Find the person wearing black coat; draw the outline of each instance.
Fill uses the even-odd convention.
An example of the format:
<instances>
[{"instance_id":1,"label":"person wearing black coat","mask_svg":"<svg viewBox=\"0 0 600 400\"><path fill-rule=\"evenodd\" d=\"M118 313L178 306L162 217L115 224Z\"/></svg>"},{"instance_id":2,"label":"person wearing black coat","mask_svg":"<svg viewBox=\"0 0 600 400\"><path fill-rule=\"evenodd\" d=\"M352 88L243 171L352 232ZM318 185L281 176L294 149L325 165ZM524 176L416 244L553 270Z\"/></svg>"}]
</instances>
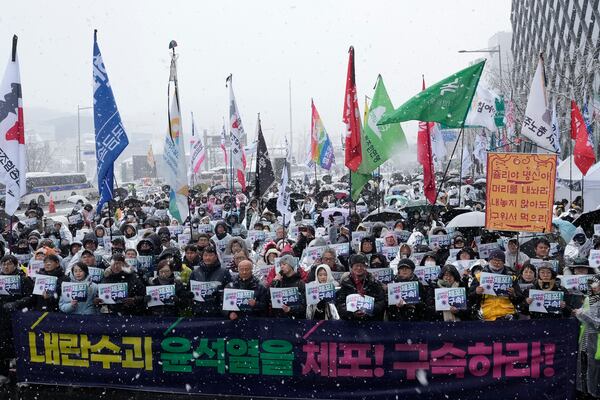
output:
<instances>
[{"instance_id":1,"label":"person wearing black coat","mask_svg":"<svg viewBox=\"0 0 600 400\"><path fill-rule=\"evenodd\" d=\"M230 320L252 317L261 317L266 315L269 302L269 294L267 290L253 274L253 267L252 262L248 260L244 260L239 263L238 268L238 276L231 282L227 286L227 288L246 290L254 290L254 298L249 300L250 310L238 311L224 311L225 316Z\"/></svg>"},{"instance_id":2,"label":"person wearing black coat","mask_svg":"<svg viewBox=\"0 0 600 400\"><path fill-rule=\"evenodd\" d=\"M271 288L289 288L296 287L299 294L299 304L289 305L284 304L282 308L272 308L271 313L272 317L279 317L297 319L306 319L305 286L298 271L298 259L289 254L280 257L280 264L281 268L279 273L275 277L271 283Z\"/></svg>"},{"instance_id":3,"label":"person wearing black coat","mask_svg":"<svg viewBox=\"0 0 600 400\"><path fill-rule=\"evenodd\" d=\"M416 304L407 304L402 300L396 305L388 305L387 310L388 321L421 321L425 319L426 313L426 307L428 303L426 297L428 294L424 287L417 277L414 273L416 267L413 261L409 259L401 259L398 264L398 272L394 278L394 282L417 282L420 302Z\"/></svg>"},{"instance_id":4,"label":"person wearing black coat","mask_svg":"<svg viewBox=\"0 0 600 400\"><path fill-rule=\"evenodd\" d=\"M11 314L30 306L32 300L33 282L19 267L19 263L15 256L7 255L0 260L0 276L15 276L19 277L18 284L18 288L5 289L6 294L0 294L0 375L4 377L8 377L9 365L9 360L15 356L12 328Z\"/></svg>"},{"instance_id":5,"label":"person wearing black coat","mask_svg":"<svg viewBox=\"0 0 600 400\"><path fill-rule=\"evenodd\" d=\"M345 320L368 321L379 321L383 320L386 302L384 289L380 283L374 279L372 275L366 271L367 260L365 256L361 254L356 254L350 257L350 273L342 278L340 283L341 287L337 294L336 305L341 319ZM346 302L346 298L352 294L357 294L370 296L374 298L374 304L373 315L369 315L361 310L353 312L347 311Z\"/></svg>"},{"instance_id":6,"label":"person wearing black coat","mask_svg":"<svg viewBox=\"0 0 600 400\"><path fill-rule=\"evenodd\" d=\"M195 316L210 317L222 317L222 308L223 290L232 280L229 270L221 266L217 256L217 249L213 246L208 246L203 250L202 261L200 264L192 273L190 280L202 282L220 282L214 296L207 298L205 296L204 302L194 302L193 307L193 312Z\"/></svg>"},{"instance_id":7,"label":"person wearing black coat","mask_svg":"<svg viewBox=\"0 0 600 400\"><path fill-rule=\"evenodd\" d=\"M108 304L107 307L111 314L128 315L145 315L145 285L131 268L127 265L123 256L119 254L113 256L111 266L106 269L101 283L127 283L128 292L128 296L124 299L122 303L114 304ZM101 298L96 298L93 302L97 305L102 304Z\"/></svg>"},{"instance_id":8,"label":"person wearing black coat","mask_svg":"<svg viewBox=\"0 0 600 400\"><path fill-rule=\"evenodd\" d=\"M189 304L193 298L193 294L183 285L180 279L175 277L173 270L173 260L163 259L157 264L157 276L149 281L148 286L170 285L174 285L175 291L175 295L171 298L164 301L164 305L148 307L148 313L153 316L179 316L181 311ZM147 304L150 300L150 297L146 296L145 300Z\"/></svg>"},{"instance_id":9,"label":"person wearing black coat","mask_svg":"<svg viewBox=\"0 0 600 400\"><path fill-rule=\"evenodd\" d=\"M430 304L432 320L449 321L464 321L470 319L472 312L467 302L466 308L464 310L453 307L448 311L435 311L435 288L465 288L465 294L466 296L469 285L468 276L463 275L462 278L455 265L447 264L442 268L437 280L430 285L430 291L429 298L431 302Z\"/></svg>"},{"instance_id":10,"label":"person wearing black coat","mask_svg":"<svg viewBox=\"0 0 600 400\"><path fill-rule=\"evenodd\" d=\"M45 291L40 295L33 295L33 302L32 309L36 311L48 312L56 312L60 310L58 306L61 293L62 282L68 282L69 278L65 274L63 269L60 265L60 259L55 255L49 255L44 258L44 268L37 273L37 275L44 276L53 276L57 278L55 293L46 293Z\"/></svg>"},{"instance_id":11,"label":"person wearing black coat","mask_svg":"<svg viewBox=\"0 0 600 400\"><path fill-rule=\"evenodd\" d=\"M538 278L532 287L527 289L524 294L525 298L523 306L528 309L529 306L534 300L529 296L530 290L557 291L563 293L563 299L560 303L560 311L555 313L551 312L545 313L533 311L529 312L531 319L550 319L569 318L572 313L572 309L568 306L567 302L569 295L568 291L560 285L560 280L557 279L557 274L549 262L543 262L537 268L537 272Z\"/></svg>"}]
</instances>

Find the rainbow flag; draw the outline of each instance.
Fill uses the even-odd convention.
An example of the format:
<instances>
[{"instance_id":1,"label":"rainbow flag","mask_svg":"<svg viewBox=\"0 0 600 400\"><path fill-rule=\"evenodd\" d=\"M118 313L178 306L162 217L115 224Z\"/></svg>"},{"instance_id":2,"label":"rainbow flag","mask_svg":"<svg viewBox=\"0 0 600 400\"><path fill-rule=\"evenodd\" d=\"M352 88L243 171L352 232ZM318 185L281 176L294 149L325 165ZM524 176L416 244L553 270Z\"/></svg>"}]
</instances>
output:
<instances>
[{"instance_id":1,"label":"rainbow flag","mask_svg":"<svg viewBox=\"0 0 600 400\"><path fill-rule=\"evenodd\" d=\"M312 117L311 120L311 160L324 169L329 170L334 162L334 153L332 144L327 133L313 101L311 100Z\"/></svg>"}]
</instances>

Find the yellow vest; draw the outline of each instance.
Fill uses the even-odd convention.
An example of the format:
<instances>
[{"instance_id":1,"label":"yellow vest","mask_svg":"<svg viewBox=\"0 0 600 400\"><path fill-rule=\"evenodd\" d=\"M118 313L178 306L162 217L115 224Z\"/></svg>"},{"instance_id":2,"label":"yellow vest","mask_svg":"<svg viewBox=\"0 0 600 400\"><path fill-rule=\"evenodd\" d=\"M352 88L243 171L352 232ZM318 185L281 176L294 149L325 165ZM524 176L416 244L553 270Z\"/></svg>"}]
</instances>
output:
<instances>
[{"instance_id":1,"label":"yellow vest","mask_svg":"<svg viewBox=\"0 0 600 400\"><path fill-rule=\"evenodd\" d=\"M497 319L516 312L515 308L513 304L508 297L495 296L489 295L484 295L480 305L482 314L484 320L489 321L494 321ZM476 273L476 278L479 282L480 277L480 273ZM514 275L511 279L515 280Z\"/></svg>"}]
</instances>

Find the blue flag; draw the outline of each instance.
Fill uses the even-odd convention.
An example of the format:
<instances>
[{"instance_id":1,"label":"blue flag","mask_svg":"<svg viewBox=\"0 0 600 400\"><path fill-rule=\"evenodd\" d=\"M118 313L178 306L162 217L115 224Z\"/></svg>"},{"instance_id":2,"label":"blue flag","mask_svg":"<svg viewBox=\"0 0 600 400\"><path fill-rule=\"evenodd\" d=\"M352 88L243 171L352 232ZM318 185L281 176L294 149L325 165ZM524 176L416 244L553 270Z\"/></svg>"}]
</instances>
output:
<instances>
[{"instance_id":1,"label":"blue flag","mask_svg":"<svg viewBox=\"0 0 600 400\"><path fill-rule=\"evenodd\" d=\"M107 74L97 42L96 31L94 31L93 68L94 90L94 119L96 150L98 186L100 197L96 211L101 213L102 205L113 198L114 162L129 143L127 136L120 117Z\"/></svg>"}]
</instances>

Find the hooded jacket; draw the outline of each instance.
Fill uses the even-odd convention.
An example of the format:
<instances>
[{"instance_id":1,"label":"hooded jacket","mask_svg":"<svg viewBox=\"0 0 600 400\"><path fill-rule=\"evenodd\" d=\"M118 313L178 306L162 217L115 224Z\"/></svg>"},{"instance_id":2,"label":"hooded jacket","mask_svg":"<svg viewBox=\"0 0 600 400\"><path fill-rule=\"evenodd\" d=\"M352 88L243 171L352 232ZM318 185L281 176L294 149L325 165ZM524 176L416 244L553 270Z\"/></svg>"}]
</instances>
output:
<instances>
[{"instance_id":1,"label":"hooded jacket","mask_svg":"<svg viewBox=\"0 0 600 400\"><path fill-rule=\"evenodd\" d=\"M306 319L323 320L339 320L340 318L339 314L335 305L335 303L329 303L323 300L322 299L319 303L311 305L307 305L306 310ZM338 282L334 280L330 267L326 264L321 264L315 268L315 275L318 275L318 272L322 269L326 271L327 275L327 283L333 283L336 287L340 286ZM314 281L318 283L318 278L315 278Z\"/></svg>"},{"instance_id":2,"label":"hooded jacket","mask_svg":"<svg viewBox=\"0 0 600 400\"><path fill-rule=\"evenodd\" d=\"M210 239L214 244L220 254L224 253L226 249L228 244L232 237L228 232L228 227L226 223L222 221L220 221L215 224L215 228L214 230L215 234ZM217 228L220 226L224 228L224 232L217 234Z\"/></svg>"},{"instance_id":3,"label":"hooded jacket","mask_svg":"<svg viewBox=\"0 0 600 400\"><path fill-rule=\"evenodd\" d=\"M166 316L175 317L179 315L182 310L192 302L193 298L193 294L188 290L186 288L181 281L181 279L172 274L168 279L163 280L158 276L150 280L147 286L171 285L175 285L175 294L174 298L164 304L159 306L147 307L149 315L156 316ZM150 301L150 297L145 295L145 300L146 304Z\"/></svg>"}]
</instances>

